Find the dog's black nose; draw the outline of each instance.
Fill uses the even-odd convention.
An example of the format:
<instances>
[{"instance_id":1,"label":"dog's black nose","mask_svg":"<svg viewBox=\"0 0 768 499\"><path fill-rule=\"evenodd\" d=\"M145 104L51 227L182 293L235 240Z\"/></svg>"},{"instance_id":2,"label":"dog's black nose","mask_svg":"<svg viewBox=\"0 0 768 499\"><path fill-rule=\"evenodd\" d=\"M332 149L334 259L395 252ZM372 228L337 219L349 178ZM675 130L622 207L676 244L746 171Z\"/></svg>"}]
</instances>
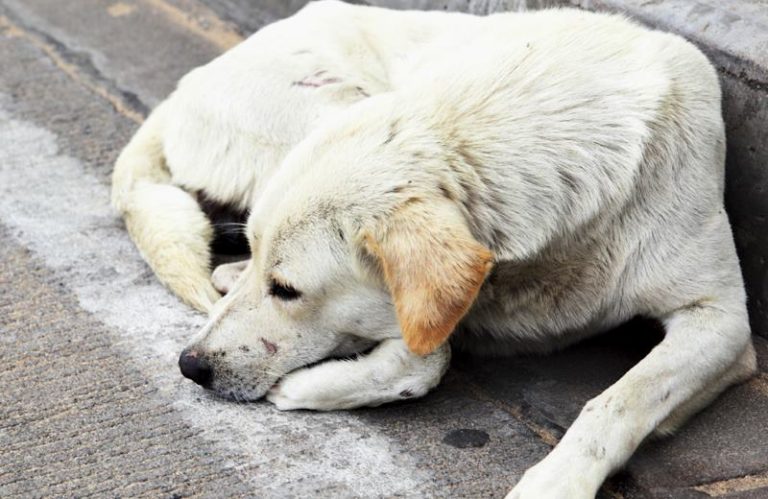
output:
<instances>
[{"instance_id":1,"label":"dog's black nose","mask_svg":"<svg viewBox=\"0 0 768 499\"><path fill-rule=\"evenodd\" d=\"M212 370L210 365L203 357L198 350L190 348L183 350L179 359L179 366L182 374L187 378L204 387L210 383L212 378Z\"/></svg>"}]
</instances>

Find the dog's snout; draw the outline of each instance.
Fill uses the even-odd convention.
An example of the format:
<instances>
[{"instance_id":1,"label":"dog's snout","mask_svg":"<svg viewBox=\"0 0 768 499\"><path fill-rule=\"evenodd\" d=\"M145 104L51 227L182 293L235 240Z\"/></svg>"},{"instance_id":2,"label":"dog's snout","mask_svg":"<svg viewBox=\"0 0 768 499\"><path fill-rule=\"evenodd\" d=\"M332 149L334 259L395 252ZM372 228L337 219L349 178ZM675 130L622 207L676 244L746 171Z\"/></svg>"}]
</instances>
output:
<instances>
[{"instance_id":1,"label":"dog's snout","mask_svg":"<svg viewBox=\"0 0 768 499\"><path fill-rule=\"evenodd\" d=\"M179 360L179 366L182 374L187 378L204 387L210 383L212 378L212 371L211 366L200 353L199 351L191 348L186 348L181 354Z\"/></svg>"}]
</instances>

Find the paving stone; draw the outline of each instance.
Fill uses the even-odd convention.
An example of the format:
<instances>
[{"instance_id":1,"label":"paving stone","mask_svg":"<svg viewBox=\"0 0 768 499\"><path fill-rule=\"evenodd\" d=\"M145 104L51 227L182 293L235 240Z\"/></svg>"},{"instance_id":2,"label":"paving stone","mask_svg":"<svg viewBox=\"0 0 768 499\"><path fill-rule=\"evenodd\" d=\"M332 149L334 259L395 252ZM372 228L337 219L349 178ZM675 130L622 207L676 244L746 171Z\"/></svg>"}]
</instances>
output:
<instances>
[{"instance_id":1,"label":"paving stone","mask_svg":"<svg viewBox=\"0 0 768 499\"><path fill-rule=\"evenodd\" d=\"M82 159L89 169L105 183L109 182L114 161L122 145L128 141L138 125L131 119L117 111L107 102L92 93L77 80L73 79L66 74L23 34L16 34L14 28L0 33L5 36L0 47L0 61L5 69L0 76L0 93L3 107L18 117L32 121L51 131L58 137L57 144L62 152Z\"/></svg>"},{"instance_id":2,"label":"paving stone","mask_svg":"<svg viewBox=\"0 0 768 499\"><path fill-rule=\"evenodd\" d=\"M768 358L768 340L755 336L756 344L763 373L756 379L727 391L708 408L690 420L674 437L646 442L628 463L625 473L638 489L651 497L682 497L683 491L698 485L766 471L768 467L768 453L763 428L768 427L768 378L764 373ZM642 358L660 336L659 330L650 322L638 321L602 337L549 356L505 359L463 359L458 362L457 370L492 398L519 409L529 420L546 428L559 437L578 415L584 404L613 383ZM643 334L643 328L648 328L646 341L635 339L635 335ZM689 490L684 493L695 497L699 492ZM645 497L636 489L633 496Z\"/></svg>"},{"instance_id":3,"label":"paving stone","mask_svg":"<svg viewBox=\"0 0 768 499\"><path fill-rule=\"evenodd\" d=\"M246 36L253 33L265 25L275 21L289 16L301 9L309 0L261 0L257 2L250 0L201 0L207 6L219 16L237 27L238 32ZM347 2L351 3L362 3L360 2Z\"/></svg>"},{"instance_id":4,"label":"paving stone","mask_svg":"<svg viewBox=\"0 0 768 499\"><path fill-rule=\"evenodd\" d=\"M456 360L457 368L490 396L518 407L535 420L547 425L558 435L571 424L587 401L601 392L617 380L644 356L661 337L661 330L653 321L637 320L610 333L552 355L489 359L467 357Z\"/></svg>"},{"instance_id":5,"label":"paving stone","mask_svg":"<svg viewBox=\"0 0 768 499\"><path fill-rule=\"evenodd\" d=\"M768 498L768 487L765 487L757 489L737 492L729 493L725 494L719 497L725 497L729 499L764 499Z\"/></svg>"},{"instance_id":6,"label":"paving stone","mask_svg":"<svg viewBox=\"0 0 768 499\"><path fill-rule=\"evenodd\" d=\"M362 419L372 426L395 438L403 448L410 449L417 458L417 466L430 471L440 496L465 497L502 497L526 469L544 457L550 448L525 425L493 400L475 392L467 384L461 373L449 373L439 388L422 400L357 411ZM482 434L486 440L482 445L456 446L449 440L458 431L479 438Z\"/></svg>"},{"instance_id":7,"label":"paving stone","mask_svg":"<svg viewBox=\"0 0 768 499\"><path fill-rule=\"evenodd\" d=\"M75 2L62 2L55 0L2 0L5 14L22 27L37 33L62 53L64 59L81 67L91 67L104 79L113 83L115 88L129 100L134 96L147 108L152 108L173 90L179 78L191 69L211 60L223 51L225 47L217 46L215 38L205 38L191 32L182 19L154 6L163 2L129 0L113 3L96 0L79 0ZM113 5L125 6L116 10Z\"/></svg>"},{"instance_id":8,"label":"paving stone","mask_svg":"<svg viewBox=\"0 0 768 499\"><path fill-rule=\"evenodd\" d=\"M3 389L0 410L0 497L78 496L97 491L107 481L109 495L189 495L193 493L235 495L247 493L249 488L238 476L239 470L221 467L219 460L239 460L236 455L215 454L208 443L197 438L196 432L155 397L156 388L140 373L111 353L111 334L78 308L77 303L33 256L10 239L7 229L0 225L0 329L0 356L3 360L0 379Z\"/></svg>"}]
</instances>

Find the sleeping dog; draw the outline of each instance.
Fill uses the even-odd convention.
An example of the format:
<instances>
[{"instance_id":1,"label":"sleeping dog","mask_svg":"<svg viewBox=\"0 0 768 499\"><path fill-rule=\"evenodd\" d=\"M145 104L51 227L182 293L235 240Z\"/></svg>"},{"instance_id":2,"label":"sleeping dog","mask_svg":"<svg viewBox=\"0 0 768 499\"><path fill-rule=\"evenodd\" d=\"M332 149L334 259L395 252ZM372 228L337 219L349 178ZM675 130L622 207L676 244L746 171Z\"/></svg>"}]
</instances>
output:
<instances>
[{"instance_id":1,"label":"sleeping dog","mask_svg":"<svg viewBox=\"0 0 768 499\"><path fill-rule=\"evenodd\" d=\"M240 401L265 397L281 409L344 409L421 396L438 384L448 365L451 347L482 353L548 352L606 330L640 314L660 320L666 336L641 362L586 406L553 452L523 475L510 497L592 498L605 478L627 460L647 435L670 432L732 384L756 371L742 280L723 197L725 143L718 81L714 69L697 49L679 37L643 29L619 17L567 10L498 14L482 18L453 13L399 12L327 1L311 4L292 18L268 26L237 47L182 78L177 90L155 109L120 156L115 167L113 199L139 249L160 280L187 302L211 317L180 357L182 372L202 386ZM202 198L239 212L251 254L250 259L209 270L215 228L197 202ZM371 349L353 360L321 360Z\"/></svg>"}]
</instances>

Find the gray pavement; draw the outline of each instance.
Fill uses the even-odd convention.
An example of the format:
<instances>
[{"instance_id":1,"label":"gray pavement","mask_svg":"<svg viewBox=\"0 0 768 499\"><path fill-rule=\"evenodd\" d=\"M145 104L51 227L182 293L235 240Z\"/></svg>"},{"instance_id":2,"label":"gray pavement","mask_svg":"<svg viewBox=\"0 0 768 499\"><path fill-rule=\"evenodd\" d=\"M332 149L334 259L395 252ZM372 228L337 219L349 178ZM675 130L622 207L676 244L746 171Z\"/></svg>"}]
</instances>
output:
<instances>
[{"instance_id":1,"label":"gray pavement","mask_svg":"<svg viewBox=\"0 0 768 499\"><path fill-rule=\"evenodd\" d=\"M295 10L301 2L229 0L131 0L114 1L0 0L0 233L0 484L0 497L85 496L219 497L230 496L281 497L499 497L557 442L584 402L614 381L645 354L659 334L653 324L637 323L554 356L496 359L457 358L443 385L423 400L371 409L325 414L307 412L281 413L266 403L241 405L212 398L181 378L174 362L179 349L203 320L159 286L129 240L118 217L108 207L109 177L114 159L147 111L171 90L180 75L205 62L260 26ZM763 433L768 424L768 341L757 338L762 370L759 377L726 393L673 438L646 443L625 470L607 483L601 494L608 498L768 497L768 447Z\"/></svg>"}]
</instances>

